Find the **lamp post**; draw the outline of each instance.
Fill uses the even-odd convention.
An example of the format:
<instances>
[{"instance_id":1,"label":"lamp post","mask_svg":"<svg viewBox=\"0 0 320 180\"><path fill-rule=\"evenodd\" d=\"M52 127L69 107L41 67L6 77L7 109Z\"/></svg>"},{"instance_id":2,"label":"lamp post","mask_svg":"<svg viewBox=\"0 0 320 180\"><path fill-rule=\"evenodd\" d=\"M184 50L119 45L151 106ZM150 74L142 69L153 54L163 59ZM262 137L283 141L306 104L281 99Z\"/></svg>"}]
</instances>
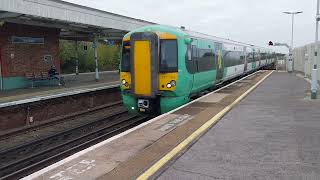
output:
<instances>
[{"instance_id":1,"label":"lamp post","mask_svg":"<svg viewBox=\"0 0 320 180\"><path fill-rule=\"evenodd\" d=\"M318 66L317 62L318 56L318 32L320 16L319 11L319 0L317 0L316 24L315 41L315 51L314 56L313 67L311 76L312 80L311 87L311 99L317 99L317 94L318 84L317 80L318 72Z\"/></svg>"},{"instance_id":2,"label":"lamp post","mask_svg":"<svg viewBox=\"0 0 320 180\"><path fill-rule=\"evenodd\" d=\"M289 14L292 16L292 26L291 41L291 45L289 49L289 57L288 68L288 72L292 72L293 70L293 59L292 55L293 45L294 29L294 15L299 14L304 12L301 11L296 11L292 12L284 12L282 13Z\"/></svg>"}]
</instances>

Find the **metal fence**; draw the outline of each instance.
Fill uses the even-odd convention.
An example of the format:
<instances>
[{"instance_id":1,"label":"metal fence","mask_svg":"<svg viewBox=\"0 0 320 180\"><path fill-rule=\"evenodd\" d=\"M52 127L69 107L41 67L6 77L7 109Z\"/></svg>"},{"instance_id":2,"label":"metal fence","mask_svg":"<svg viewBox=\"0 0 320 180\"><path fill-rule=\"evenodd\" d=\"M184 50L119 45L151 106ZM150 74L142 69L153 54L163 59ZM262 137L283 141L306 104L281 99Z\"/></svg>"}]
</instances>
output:
<instances>
[{"instance_id":1,"label":"metal fence","mask_svg":"<svg viewBox=\"0 0 320 180\"><path fill-rule=\"evenodd\" d=\"M306 76L311 77L311 75L313 64L315 48L315 43L313 43L300 47L298 47L293 50L294 66L294 70L300 72L304 73ZM320 71L318 71L318 80L320 80ZM319 65L319 62L318 63Z\"/></svg>"}]
</instances>

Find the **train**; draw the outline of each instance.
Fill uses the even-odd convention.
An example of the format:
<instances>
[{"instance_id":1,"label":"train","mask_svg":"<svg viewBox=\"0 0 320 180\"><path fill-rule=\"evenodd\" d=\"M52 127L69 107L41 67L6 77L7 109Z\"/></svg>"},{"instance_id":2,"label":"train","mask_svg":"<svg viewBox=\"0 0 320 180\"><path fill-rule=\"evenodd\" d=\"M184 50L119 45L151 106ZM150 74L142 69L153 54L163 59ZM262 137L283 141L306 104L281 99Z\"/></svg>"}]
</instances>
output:
<instances>
[{"instance_id":1,"label":"train","mask_svg":"<svg viewBox=\"0 0 320 180\"><path fill-rule=\"evenodd\" d=\"M134 30L128 33L123 37L122 44L120 68L120 87L124 106L132 113L154 115L163 114L189 102L192 98L200 93L212 88L231 79L256 71L261 68L268 66L274 63L277 55L270 49L226 39L188 30L183 27L174 27L162 25L150 25Z\"/></svg>"}]
</instances>

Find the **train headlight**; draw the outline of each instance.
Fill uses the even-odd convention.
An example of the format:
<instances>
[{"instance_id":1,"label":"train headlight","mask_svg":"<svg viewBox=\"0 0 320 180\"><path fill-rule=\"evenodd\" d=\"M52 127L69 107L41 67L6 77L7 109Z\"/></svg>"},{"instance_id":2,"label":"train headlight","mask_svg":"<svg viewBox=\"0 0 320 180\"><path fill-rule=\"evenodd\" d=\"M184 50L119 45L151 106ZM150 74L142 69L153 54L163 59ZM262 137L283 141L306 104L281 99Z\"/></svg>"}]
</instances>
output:
<instances>
[{"instance_id":1,"label":"train headlight","mask_svg":"<svg viewBox=\"0 0 320 180\"><path fill-rule=\"evenodd\" d=\"M171 88L172 86L169 82L167 85L167 88Z\"/></svg>"},{"instance_id":2,"label":"train headlight","mask_svg":"<svg viewBox=\"0 0 320 180\"><path fill-rule=\"evenodd\" d=\"M176 81L174 80L173 79L170 83L172 87L175 87L176 85Z\"/></svg>"},{"instance_id":3,"label":"train headlight","mask_svg":"<svg viewBox=\"0 0 320 180\"><path fill-rule=\"evenodd\" d=\"M129 83L124 79L122 81L121 79L121 84L126 87L129 87Z\"/></svg>"}]
</instances>

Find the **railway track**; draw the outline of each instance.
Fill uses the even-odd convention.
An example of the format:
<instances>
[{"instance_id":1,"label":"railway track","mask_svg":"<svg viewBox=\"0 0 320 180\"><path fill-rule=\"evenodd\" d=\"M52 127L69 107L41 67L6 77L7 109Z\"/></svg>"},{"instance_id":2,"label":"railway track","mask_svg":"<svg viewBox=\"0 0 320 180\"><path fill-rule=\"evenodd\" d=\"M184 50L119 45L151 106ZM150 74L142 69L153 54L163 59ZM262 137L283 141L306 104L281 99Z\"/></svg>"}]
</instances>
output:
<instances>
[{"instance_id":1,"label":"railway track","mask_svg":"<svg viewBox=\"0 0 320 180\"><path fill-rule=\"evenodd\" d=\"M126 111L124 109L123 111L95 121L85 124L83 124L75 128L63 131L63 132L20 145L20 146L5 150L0 152L0 179L17 179L40 169L44 167L68 156L101 141L111 137L128 129L149 119L148 117L131 115Z\"/></svg>"},{"instance_id":2,"label":"railway track","mask_svg":"<svg viewBox=\"0 0 320 180\"><path fill-rule=\"evenodd\" d=\"M44 167L53 163L90 146L113 136L150 119L145 116L137 116L129 114L126 110L120 108L113 114L107 117L83 124L71 129L66 130L62 132L39 139L5 150L0 150L0 179L17 179L43 168ZM63 123L63 119L59 121L50 122L31 127L26 131L36 131L45 127L51 126L59 123ZM122 102L115 102L90 110L93 112L105 108L122 105ZM25 133L26 129L23 131L17 131L5 136L0 135L0 139ZM216 88L224 86L227 84L240 78L240 76L218 86ZM89 112L84 111L76 114L70 115L70 117L75 117L78 115L84 114Z\"/></svg>"},{"instance_id":3,"label":"railway track","mask_svg":"<svg viewBox=\"0 0 320 180\"><path fill-rule=\"evenodd\" d=\"M33 101L27 102L19 104L6 106L0 108L0 121L5 123L0 124L0 138L5 138L5 134L13 134L18 130L25 131L24 129L41 124L46 123L52 120L56 120L61 117L69 115L71 116L78 113L85 112L85 113L90 110L101 107L109 103L112 103L117 101L121 101L121 99L119 87L112 87L108 88L95 91L80 93L75 92L75 94L68 95L63 93L51 98L43 97L37 98Z\"/></svg>"},{"instance_id":4,"label":"railway track","mask_svg":"<svg viewBox=\"0 0 320 180\"><path fill-rule=\"evenodd\" d=\"M122 101L117 101L115 102L100 106L90 109L78 112L63 116L54 118L50 119L52 120L47 121L34 125L10 131L3 134L0 134L0 140L10 139L10 138L21 135L31 132L35 132L44 128L52 126L59 124L64 123L69 119L71 121L72 121L81 116L91 114L101 110L106 109L117 106L121 106L122 105Z\"/></svg>"}]
</instances>

